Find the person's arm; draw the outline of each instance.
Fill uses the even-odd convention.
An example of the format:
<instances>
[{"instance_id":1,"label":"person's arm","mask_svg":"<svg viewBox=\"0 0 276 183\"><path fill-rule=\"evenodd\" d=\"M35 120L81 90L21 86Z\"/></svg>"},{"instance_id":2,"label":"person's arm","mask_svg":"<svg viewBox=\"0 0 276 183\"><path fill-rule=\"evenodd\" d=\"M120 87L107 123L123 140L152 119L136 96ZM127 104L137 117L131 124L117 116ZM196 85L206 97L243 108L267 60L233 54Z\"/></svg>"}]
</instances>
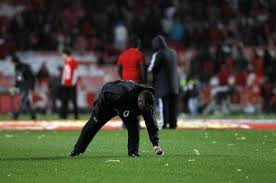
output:
<instances>
[{"instance_id":1,"label":"person's arm","mask_svg":"<svg viewBox=\"0 0 276 183\"><path fill-rule=\"evenodd\" d=\"M155 120L154 110L150 111L152 112L146 112L141 115L143 115L149 136L150 140L151 141L153 146L153 150L156 155L163 155L164 153L159 145L159 130L158 128L156 118Z\"/></svg>"},{"instance_id":2,"label":"person's arm","mask_svg":"<svg viewBox=\"0 0 276 183\"><path fill-rule=\"evenodd\" d=\"M122 66L120 65L118 65L118 74L121 79L122 77Z\"/></svg>"},{"instance_id":3,"label":"person's arm","mask_svg":"<svg viewBox=\"0 0 276 183\"><path fill-rule=\"evenodd\" d=\"M141 81L141 83L146 83L147 82L146 78L145 65L146 64L141 64L139 65L140 69Z\"/></svg>"},{"instance_id":4,"label":"person's arm","mask_svg":"<svg viewBox=\"0 0 276 183\"><path fill-rule=\"evenodd\" d=\"M155 52L152 56L152 58L150 64L147 69L148 72L154 73L158 72L158 71L160 68L162 55L161 54L163 53L159 52Z\"/></svg>"},{"instance_id":5,"label":"person's arm","mask_svg":"<svg viewBox=\"0 0 276 183\"><path fill-rule=\"evenodd\" d=\"M117 69L119 77L122 79L122 53L119 57L117 62L118 70Z\"/></svg>"},{"instance_id":6,"label":"person's arm","mask_svg":"<svg viewBox=\"0 0 276 183\"><path fill-rule=\"evenodd\" d=\"M150 141L151 141L153 146L159 146L159 131L156 119L154 113L154 111L150 111L152 112L145 112L142 114L145 121L145 122L147 129Z\"/></svg>"}]
</instances>

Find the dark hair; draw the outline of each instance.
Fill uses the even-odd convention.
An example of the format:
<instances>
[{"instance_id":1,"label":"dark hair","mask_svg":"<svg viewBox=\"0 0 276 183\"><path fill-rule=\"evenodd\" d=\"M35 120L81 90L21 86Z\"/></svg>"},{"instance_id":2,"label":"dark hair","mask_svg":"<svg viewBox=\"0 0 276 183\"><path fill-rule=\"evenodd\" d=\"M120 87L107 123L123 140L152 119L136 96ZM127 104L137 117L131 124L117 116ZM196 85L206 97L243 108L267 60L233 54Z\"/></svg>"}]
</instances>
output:
<instances>
[{"instance_id":1,"label":"dark hair","mask_svg":"<svg viewBox=\"0 0 276 183\"><path fill-rule=\"evenodd\" d=\"M17 55L13 55L15 54L11 55L11 61L14 63L19 63L20 61L20 60Z\"/></svg>"},{"instance_id":2,"label":"dark hair","mask_svg":"<svg viewBox=\"0 0 276 183\"><path fill-rule=\"evenodd\" d=\"M64 48L62 51L62 53L70 56L71 54L71 50L68 48Z\"/></svg>"},{"instance_id":3,"label":"dark hair","mask_svg":"<svg viewBox=\"0 0 276 183\"><path fill-rule=\"evenodd\" d=\"M152 106L154 105L154 98L153 93L147 90L142 91L139 95L139 97L143 98L143 99L145 103L145 105Z\"/></svg>"},{"instance_id":4,"label":"dark hair","mask_svg":"<svg viewBox=\"0 0 276 183\"><path fill-rule=\"evenodd\" d=\"M136 35L134 35L130 37L129 42L129 47L134 48L140 48L141 44L141 39Z\"/></svg>"}]
</instances>

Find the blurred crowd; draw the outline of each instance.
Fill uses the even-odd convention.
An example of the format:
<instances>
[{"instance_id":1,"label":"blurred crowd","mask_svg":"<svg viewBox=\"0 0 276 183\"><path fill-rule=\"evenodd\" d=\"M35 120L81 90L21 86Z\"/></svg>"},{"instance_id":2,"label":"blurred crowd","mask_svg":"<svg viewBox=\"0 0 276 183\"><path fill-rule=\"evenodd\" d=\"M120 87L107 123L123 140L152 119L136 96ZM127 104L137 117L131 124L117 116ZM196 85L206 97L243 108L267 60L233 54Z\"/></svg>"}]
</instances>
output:
<instances>
[{"instance_id":1,"label":"blurred crowd","mask_svg":"<svg viewBox=\"0 0 276 183\"><path fill-rule=\"evenodd\" d=\"M65 47L70 47L75 51L96 51L99 64L116 63L116 56L127 47L129 35L135 34L142 38L142 50L149 53L152 38L158 34L164 35L171 47L191 50L191 55L185 63L179 63L180 69L182 94L183 100L187 102L188 109L182 110L190 110L195 116L200 110L204 113L226 113L234 109L230 109L229 104L241 103L245 104L238 107L247 112L252 113L258 111L275 112L276 96L275 82L276 58L276 1L270 0L203 0L199 1L179 0L149 0L145 1L133 0L119 0L115 1L101 0L62 0L58 1L50 0L4 0L0 2L6 5L13 14L0 14L0 58L10 51L39 50L61 50ZM114 56L114 59L105 59L110 56ZM191 98L196 100L188 102Z\"/></svg>"}]
</instances>

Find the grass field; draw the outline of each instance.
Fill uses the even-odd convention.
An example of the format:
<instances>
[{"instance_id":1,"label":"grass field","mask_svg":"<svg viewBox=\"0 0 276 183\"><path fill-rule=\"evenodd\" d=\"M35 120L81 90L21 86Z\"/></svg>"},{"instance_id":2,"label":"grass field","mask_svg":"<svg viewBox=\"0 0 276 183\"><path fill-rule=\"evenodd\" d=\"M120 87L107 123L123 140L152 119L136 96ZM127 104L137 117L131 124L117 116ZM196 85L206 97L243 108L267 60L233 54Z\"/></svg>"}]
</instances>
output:
<instances>
[{"instance_id":1,"label":"grass field","mask_svg":"<svg viewBox=\"0 0 276 183\"><path fill-rule=\"evenodd\" d=\"M4 131L0 132L0 182L6 183L29 182L107 182L115 183L132 182L154 182L158 183L173 182L243 182L275 182L276 178L276 131L232 130L177 130L179 131L165 130L161 131L161 144L165 152L164 156L158 156L154 155L145 130L141 131L140 158L131 158L127 157L126 142L127 144L127 132L124 130L116 131L100 131L86 153L77 158L69 158L68 154L71 150L74 143L79 134L79 131Z\"/></svg>"}]
</instances>

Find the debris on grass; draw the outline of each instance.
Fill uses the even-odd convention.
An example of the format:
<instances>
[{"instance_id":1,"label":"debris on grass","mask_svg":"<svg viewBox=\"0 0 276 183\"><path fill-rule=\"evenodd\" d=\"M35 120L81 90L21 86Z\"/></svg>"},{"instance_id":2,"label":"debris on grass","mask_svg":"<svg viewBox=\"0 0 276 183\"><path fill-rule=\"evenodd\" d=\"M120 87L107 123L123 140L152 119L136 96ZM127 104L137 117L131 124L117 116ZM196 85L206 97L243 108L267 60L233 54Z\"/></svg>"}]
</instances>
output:
<instances>
[{"instance_id":1,"label":"debris on grass","mask_svg":"<svg viewBox=\"0 0 276 183\"><path fill-rule=\"evenodd\" d=\"M243 170L238 168L237 171L237 172L241 172Z\"/></svg>"},{"instance_id":2,"label":"debris on grass","mask_svg":"<svg viewBox=\"0 0 276 183\"><path fill-rule=\"evenodd\" d=\"M114 159L109 159L111 160L107 160L104 162L109 163L120 163L120 160Z\"/></svg>"},{"instance_id":3,"label":"debris on grass","mask_svg":"<svg viewBox=\"0 0 276 183\"><path fill-rule=\"evenodd\" d=\"M166 163L165 166L168 166L170 164Z\"/></svg>"},{"instance_id":4,"label":"debris on grass","mask_svg":"<svg viewBox=\"0 0 276 183\"><path fill-rule=\"evenodd\" d=\"M36 138L39 140L45 137L45 135L43 134L41 135L40 135Z\"/></svg>"},{"instance_id":5,"label":"debris on grass","mask_svg":"<svg viewBox=\"0 0 276 183\"><path fill-rule=\"evenodd\" d=\"M217 142L216 141L212 141L212 144L216 144Z\"/></svg>"},{"instance_id":6,"label":"debris on grass","mask_svg":"<svg viewBox=\"0 0 276 183\"><path fill-rule=\"evenodd\" d=\"M198 156L200 155L200 153L197 149L193 149L195 155Z\"/></svg>"},{"instance_id":7,"label":"debris on grass","mask_svg":"<svg viewBox=\"0 0 276 183\"><path fill-rule=\"evenodd\" d=\"M236 144L226 144L229 146L234 146Z\"/></svg>"},{"instance_id":8,"label":"debris on grass","mask_svg":"<svg viewBox=\"0 0 276 183\"><path fill-rule=\"evenodd\" d=\"M246 138L244 137L237 137L236 140L246 140Z\"/></svg>"},{"instance_id":9,"label":"debris on grass","mask_svg":"<svg viewBox=\"0 0 276 183\"><path fill-rule=\"evenodd\" d=\"M6 133L5 138L13 138L15 136L11 134L7 134Z\"/></svg>"},{"instance_id":10,"label":"debris on grass","mask_svg":"<svg viewBox=\"0 0 276 183\"><path fill-rule=\"evenodd\" d=\"M151 153L151 151L146 150L142 150L143 153Z\"/></svg>"},{"instance_id":11,"label":"debris on grass","mask_svg":"<svg viewBox=\"0 0 276 183\"><path fill-rule=\"evenodd\" d=\"M188 162L194 162L196 160L194 159L189 159Z\"/></svg>"}]
</instances>

